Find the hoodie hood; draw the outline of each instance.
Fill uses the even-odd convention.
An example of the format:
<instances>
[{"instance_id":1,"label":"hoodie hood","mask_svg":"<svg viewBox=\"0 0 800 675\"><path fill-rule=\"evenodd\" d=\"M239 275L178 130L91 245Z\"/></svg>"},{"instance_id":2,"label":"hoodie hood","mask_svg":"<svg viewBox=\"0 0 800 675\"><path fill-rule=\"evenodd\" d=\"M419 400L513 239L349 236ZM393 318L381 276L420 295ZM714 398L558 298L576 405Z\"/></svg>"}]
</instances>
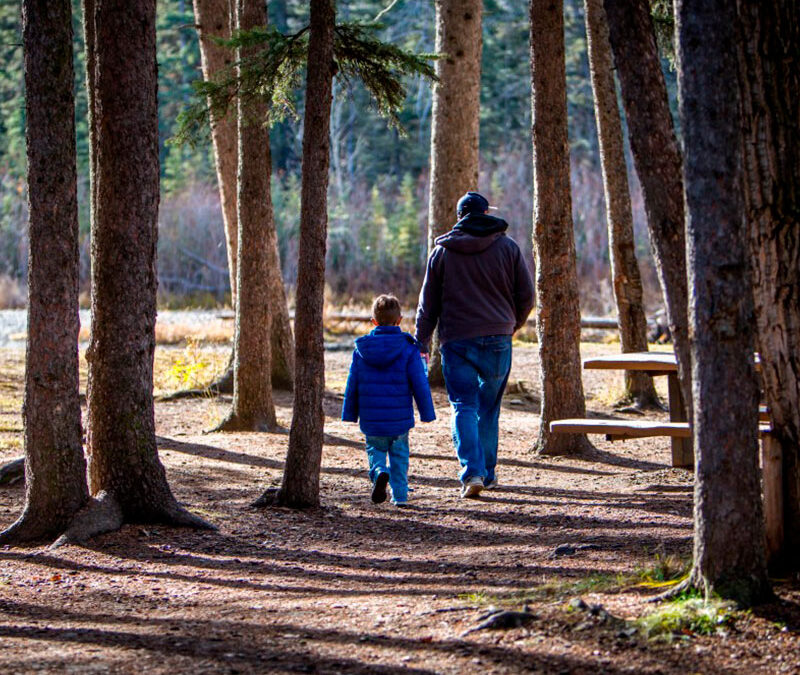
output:
<instances>
[{"instance_id":1,"label":"hoodie hood","mask_svg":"<svg viewBox=\"0 0 800 675\"><path fill-rule=\"evenodd\" d=\"M480 254L495 243L499 238L504 236L504 232L508 227L508 223L504 220L483 214L470 214L459 220L451 231L437 238L434 243L446 249L463 254Z\"/></svg>"},{"instance_id":2,"label":"hoodie hood","mask_svg":"<svg viewBox=\"0 0 800 675\"><path fill-rule=\"evenodd\" d=\"M455 230L462 231L475 236L484 237L492 234L505 232L509 226L505 220L485 214L473 213L469 213L459 220L453 228Z\"/></svg>"},{"instance_id":3,"label":"hoodie hood","mask_svg":"<svg viewBox=\"0 0 800 675\"><path fill-rule=\"evenodd\" d=\"M369 334L355 340L355 350L368 365L379 368L387 367L405 353L410 345L415 343L414 338L401 330L399 326L378 326Z\"/></svg>"}]
</instances>

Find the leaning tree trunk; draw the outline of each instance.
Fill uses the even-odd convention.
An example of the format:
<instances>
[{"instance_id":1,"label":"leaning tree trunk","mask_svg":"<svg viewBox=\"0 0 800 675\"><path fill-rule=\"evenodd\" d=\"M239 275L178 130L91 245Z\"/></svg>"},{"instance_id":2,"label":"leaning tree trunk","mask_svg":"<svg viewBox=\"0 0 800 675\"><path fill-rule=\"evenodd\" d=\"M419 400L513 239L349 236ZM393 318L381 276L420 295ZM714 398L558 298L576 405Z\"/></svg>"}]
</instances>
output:
<instances>
[{"instance_id":1,"label":"leaning tree trunk","mask_svg":"<svg viewBox=\"0 0 800 675\"><path fill-rule=\"evenodd\" d=\"M428 255L433 250L436 238L449 230L456 221L456 206L459 198L468 191L478 189L480 89L482 36L482 0L436 0L436 52L445 54L435 65L438 81L434 84L431 135L429 208L428 221ZM440 386L444 384L437 333L432 344L429 377L431 384Z\"/></svg>"},{"instance_id":2,"label":"leaning tree trunk","mask_svg":"<svg viewBox=\"0 0 800 675\"><path fill-rule=\"evenodd\" d=\"M116 503L119 518L134 522L160 522L205 526L204 522L181 507L171 493L157 452L152 391L156 308L156 257L159 180L155 19L155 0L98 0L94 12L95 48L96 123L93 127L96 158L96 211L92 224L92 333L87 358L89 365L88 396L88 444L90 487L93 494L106 493L100 504ZM90 531L96 524L89 521L86 526Z\"/></svg>"},{"instance_id":3,"label":"leaning tree trunk","mask_svg":"<svg viewBox=\"0 0 800 675\"><path fill-rule=\"evenodd\" d=\"M773 425L773 437L780 446L782 457L784 550L777 552L777 565L796 571L800 568L800 359L800 171L800 10L797 0L738 0L739 46L745 156L745 197L753 273L756 320L763 386Z\"/></svg>"},{"instance_id":4,"label":"leaning tree trunk","mask_svg":"<svg viewBox=\"0 0 800 675\"><path fill-rule=\"evenodd\" d=\"M335 14L333 0L310 0L310 27L304 120L299 253L295 328L296 352L294 408L284 474L277 500L279 504L294 507L306 507L319 505L319 480L324 428L323 400L325 387L323 329L324 283L327 225L327 194L330 154L329 134L333 76L335 72L333 53Z\"/></svg>"},{"instance_id":5,"label":"leaning tree trunk","mask_svg":"<svg viewBox=\"0 0 800 675\"><path fill-rule=\"evenodd\" d=\"M24 420L26 495L24 511L18 520L0 535L0 543L39 540L61 534L89 499L82 442L78 360L78 281L79 275L77 185L73 84L71 0L25 0L22 5L23 38L29 216L28 337L26 358Z\"/></svg>"},{"instance_id":6,"label":"leaning tree trunk","mask_svg":"<svg viewBox=\"0 0 800 675\"><path fill-rule=\"evenodd\" d=\"M765 535L758 466L758 389L753 357L753 312L745 221L743 217L741 136L737 74L735 7L724 0L679 0L676 7L680 109L685 141L684 171L686 192L689 282L692 293L689 309L693 379L695 467L694 562L688 582L708 594L715 593L748 606L771 596L765 557Z\"/></svg>"},{"instance_id":7,"label":"leaning tree trunk","mask_svg":"<svg viewBox=\"0 0 800 675\"><path fill-rule=\"evenodd\" d=\"M236 309L238 246L237 190L238 139L236 108L231 108L226 116L217 119L212 113L211 128L228 256L232 307ZM272 349L271 378L273 387L291 390L293 382L293 341L277 245L277 236L270 237L268 266L272 322L271 345ZM212 80L234 62L234 52L230 49L218 44L214 38L230 38L232 19L229 0L193 0L198 30L204 79ZM228 366L222 376L208 388L218 393L229 393L233 391L233 372L235 357L233 352Z\"/></svg>"},{"instance_id":8,"label":"leaning tree trunk","mask_svg":"<svg viewBox=\"0 0 800 675\"><path fill-rule=\"evenodd\" d=\"M218 430L267 430L276 428L275 408L272 397L270 359L271 303L268 268L271 245L274 238L274 223L270 191L271 162L268 130L264 123L267 118L266 104L255 100L246 101L238 97L238 184L237 203L239 256L237 274L238 299L236 305L234 348L234 391L232 411L226 420L219 425ZM266 24L266 7L262 0L237 0L237 30L246 31ZM257 52L258 48L240 48L238 58L245 59Z\"/></svg>"},{"instance_id":9,"label":"leaning tree trunk","mask_svg":"<svg viewBox=\"0 0 800 675\"><path fill-rule=\"evenodd\" d=\"M688 327L683 188L680 153L669 108L666 87L661 67L648 0L604 0L615 63L619 77L634 163L641 184L653 255L665 304L678 364L682 392L691 420L691 368L688 341Z\"/></svg>"},{"instance_id":10,"label":"leaning tree trunk","mask_svg":"<svg viewBox=\"0 0 800 675\"><path fill-rule=\"evenodd\" d=\"M536 446L537 452L548 455L576 454L591 447L585 435L559 435L550 432L549 422L563 418L585 417L585 402L581 376L580 341L580 316L575 249L571 208L570 175L567 124L566 78L562 3L548 0L530 0L534 201L534 233L533 240L536 274L536 314L541 373L542 394L540 431Z\"/></svg>"},{"instance_id":11,"label":"leaning tree trunk","mask_svg":"<svg viewBox=\"0 0 800 675\"><path fill-rule=\"evenodd\" d=\"M643 287L635 252L633 222L623 142L622 127L617 99L607 22L602 0L585 0L587 43L604 186L612 277L619 324L622 352L639 352L648 350L646 318L643 303ZM625 399L634 401L637 407L660 407L652 377L640 371L625 371Z\"/></svg>"}]
</instances>

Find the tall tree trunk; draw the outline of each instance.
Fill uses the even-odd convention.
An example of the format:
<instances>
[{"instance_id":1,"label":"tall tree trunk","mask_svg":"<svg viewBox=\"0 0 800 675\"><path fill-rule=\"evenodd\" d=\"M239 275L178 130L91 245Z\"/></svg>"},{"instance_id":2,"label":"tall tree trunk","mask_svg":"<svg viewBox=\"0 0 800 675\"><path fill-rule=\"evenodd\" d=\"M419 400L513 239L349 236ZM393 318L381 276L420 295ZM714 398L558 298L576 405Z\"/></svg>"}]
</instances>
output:
<instances>
[{"instance_id":1,"label":"tall tree trunk","mask_svg":"<svg viewBox=\"0 0 800 675\"><path fill-rule=\"evenodd\" d=\"M800 359L800 180L800 9L797 0L738 0L740 70L739 77L742 99L745 158L745 199L753 273L757 334L763 385L772 420L774 437L780 445L783 464L784 551L776 563L796 571L800 568Z\"/></svg>"},{"instance_id":2,"label":"tall tree trunk","mask_svg":"<svg viewBox=\"0 0 800 675\"><path fill-rule=\"evenodd\" d=\"M310 0L310 26L304 122L300 230L295 330L296 336L294 409L283 481L277 497L278 503L293 507L308 507L319 505L319 480L324 428L323 400L325 387L323 329L323 316L327 222L327 194L330 158L330 144L329 135L333 77L335 73L333 50L335 11L333 0Z\"/></svg>"},{"instance_id":3,"label":"tall tree trunk","mask_svg":"<svg viewBox=\"0 0 800 675\"><path fill-rule=\"evenodd\" d=\"M18 520L0 535L1 543L39 540L61 534L89 499L82 442L78 360L78 279L79 275L77 189L73 83L71 0L25 0L22 5L27 157L29 213L28 338L26 356L24 418L26 497L24 511Z\"/></svg>"},{"instance_id":4,"label":"tall tree trunk","mask_svg":"<svg viewBox=\"0 0 800 675\"><path fill-rule=\"evenodd\" d=\"M622 93L634 163L641 184L653 255L665 304L672 337L678 362L682 393L691 417L691 369L688 339L688 325L683 181L681 171L681 157L669 108L666 87L660 63L648 0L604 0L609 28L609 34Z\"/></svg>"},{"instance_id":5,"label":"tall tree trunk","mask_svg":"<svg viewBox=\"0 0 800 675\"><path fill-rule=\"evenodd\" d=\"M95 0L82 0L86 78L85 82L87 98L87 119L89 131L89 158L90 216L92 224L96 213L97 156L95 144L90 140L97 135L96 125L97 121L95 80L96 64L95 25L94 27Z\"/></svg>"},{"instance_id":6,"label":"tall tree trunk","mask_svg":"<svg viewBox=\"0 0 800 675\"><path fill-rule=\"evenodd\" d=\"M106 493L106 498L118 504L120 517L133 522L162 522L206 526L203 521L184 510L173 497L157 452L152 391L156 308L156 256L159 180L155 19L155 0L97 0L94 13L95 47L96 122L93 127L96 158L96 207L92 232L92 333L87 358L89 363L88 400L88 444L90 487L93 494Z\"/></svg>"},{"instance_id":7,"label":"tall tree trunk","mask_svg":"<svg viewBox=\"0 0 800 675\"><path fill-rule=\"evenodd\" d=\"M238 231L236 184L237 165L238 161L237 111L234 107L226 116L219 118L211 113L211 132L227 248L232 307L236 308L237 286ZM219 73L232 65L235 55L233 50L217 43L216 39L230 39L234 18L231 14L231 0L194 0L194 9L199 39L203 79L212 82Z\"/></svg>"},{"instance_id":8,"label":"tall tree trunk","mask_svg":"<svg viewBox=\"0 0 800 675\"><path fill-rule=\"evenodd\" d=\"M238 111L234 108L224 117L217 119L212 116L211 124L212 136L228 256L232 307L236 309L237 289L238 234L237 197L238 134L237 127ZM271 348L271 380L274 387L291 390L293 385L293 339L281 269L276 236L273 226L269 237L268 266L270 297L272 311ZM229 38L234 18L231 14L230 0L193 0L198 30L204 79L211 80L233 63L234 54L231 49L217 44L214 38ZM220 393L233 392L233 369L236 356L233 352L225 373L209 388Z\"/></svg>"},{"instance_id":9,"label":"tall tree trunk","mask_svg":"<svg viewBox=\"0 0 800 675\"><path fill-rule=\"evenodd\" d=\"M482 40L482 0L436 0L436 52L446 54L435 65L438 82L434 83L431 137L429 208L428 219L428 255L433 250L436 238L449 230L456 221L456 205L460 197L468 191L478 189L480 87ZM429 377L431 384L440 386L444 384L437 336L433 341Z\"/></svg>"},{"instance_id":10,"label":"tall tree trunk","mask_svg":"<svg viewBox=\"0 0 800 675\"><path fill-rule=\"evenodd\" d=\"M648 351L646 318L643 303L643 288L635 251L632 213L623 144L622 127L617 99L607 22L602 0L585 0L586 27L590 68L604 185L612 277L619 324L622 352ZM625 371L625 398L634 401L638 407L660 407L652 377L639 371Z\"/></svg>"},{"instance_id":11,"label":"tall tree trunk","mask_svg":"<svg viewBox=\"0 0 800 675\"><path fill-rule=\"evenodd\" d=\"M548 455L576 454L591 447L585 435L561 435L550 433L549 422L562 418L578 418L586 416L580 357L580 314L571 203L563 15L563 3L549 0L530 0L534 201L534 234L533 239L536 273L536 312L542 388L541 421L536 451Z\"/></svg>"},{"instance_id":12,"label":"tall tree trunk","mask_svg":"<svg viewBox=\"0 0 800 675\"><path fill-rule=\"evenodd\" d=\"M234 348L234 391L232 412L218 430L267 430L276 428L275 410L272 397L270 359L271 311L269 279L269 254L275 235L270 189L271 169L268 128L263 124L267 116L266 104L254 101L246 104L238 98L238 184L237 203L239 256L237 274L238 299L236 305ZM261 0L237 0L237 30L249 30L266 24L266 6ZM238 58L245 59L257 52L258 48L240 48Z\"/></svg>"},{"instance_id":13,"label":"tall tree trunk","mask_svg":"<svg viewBox=\"0 0 800 675\"><path fill-rule=\"evenodd\" d=\"M737 83L736 8L725 0L678 0L676 7L678 47L680 107L685 143L684 171L686 191L689 282L693 294L689 309L693 379L695 467L694 562L689 581L707 594L714 592L748 606L771 596L765 557L765 536L758 466L758 389L753 358L753 312L745 221L743 217L741 134Z\"/></svg>"}]
</instances>

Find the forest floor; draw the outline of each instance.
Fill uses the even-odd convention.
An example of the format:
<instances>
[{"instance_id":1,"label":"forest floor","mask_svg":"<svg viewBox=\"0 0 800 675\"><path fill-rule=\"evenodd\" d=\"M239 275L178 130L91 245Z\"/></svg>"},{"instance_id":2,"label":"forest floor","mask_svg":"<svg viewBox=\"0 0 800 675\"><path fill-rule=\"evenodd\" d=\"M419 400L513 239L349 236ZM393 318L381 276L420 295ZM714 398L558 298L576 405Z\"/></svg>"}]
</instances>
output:
<instances>
[{"instance_id":1,"label":"forest floor","mask_svg":"<svg viewBox=\"0 0 800 675\"><path fill-rule=\"evenodd\" d=\"M434 393L439 420L411 431L411 500L407 508L372 504L361 435L356 426L337 421L350 353L327 353L326 435L321 478L322 508L300 512L250 507L265 487L279 485L288 433L203 433L225 416L230 400L213 398L156 403L159 450L173 488L180 501L218 526L217 533L135 524L79 547L0 548L0 672L231 673L292 672L333 673L800 673L800 583L776 579L777 601L744 613L718 603L703 608L695 598L659 605L647 602L687 568L692 546L692 477L688 471L670 468L669 440L661 438L610 443L594 435L595 452L580 458L539 458L530 451L538 429L538 378L536 345L516 346L510 388L502 412L498 490L484 492L479 500L460 500L449 427L450 412L444 391ZM209 378L227 359L226 347L191 344L157 349L157 392ZM23 351L2 348L0 356L0 461L20 455ZM590 370L583 374L588 406L591 411L611 416L622 374ZM469 632L492 607L520 610L525 602L536 617L523 627ZM0 527L12 523L22 508L24 491L20 483L0 489ZM291 419L291 394L277 392L278 418L287 429ZM583 343L584 356L618 350L618 344Z\"/></svg>"}]
</instances>

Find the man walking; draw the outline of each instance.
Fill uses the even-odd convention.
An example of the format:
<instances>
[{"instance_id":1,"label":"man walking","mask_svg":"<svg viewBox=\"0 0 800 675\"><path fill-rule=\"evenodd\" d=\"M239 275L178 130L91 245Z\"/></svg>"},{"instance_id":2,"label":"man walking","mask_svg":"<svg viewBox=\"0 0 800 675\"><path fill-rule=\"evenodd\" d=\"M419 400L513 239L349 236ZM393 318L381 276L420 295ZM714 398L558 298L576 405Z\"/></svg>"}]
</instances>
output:
<instances>
[{"instance_id":1,"label":"man walking","mask_svg":"<svg viewBox=\"0 0 800 675\"><path fill-rule=\"evenodd\" d=\"M529 270L516 243L504 233L509 226L504 220L488 215L489 205L485 197L475 192L467 192L459 201L457 207L458 221L450 232L437 238L428 261L416 316L416 338L428 352L432 335L438 323L444 380L453 409L452 429L456 452L461 466L462 497L477 497L484 488L495 488L500 405L511 366L511 335L526 322L534 303L534 289Z\"/></svg>"}]
</instances>

